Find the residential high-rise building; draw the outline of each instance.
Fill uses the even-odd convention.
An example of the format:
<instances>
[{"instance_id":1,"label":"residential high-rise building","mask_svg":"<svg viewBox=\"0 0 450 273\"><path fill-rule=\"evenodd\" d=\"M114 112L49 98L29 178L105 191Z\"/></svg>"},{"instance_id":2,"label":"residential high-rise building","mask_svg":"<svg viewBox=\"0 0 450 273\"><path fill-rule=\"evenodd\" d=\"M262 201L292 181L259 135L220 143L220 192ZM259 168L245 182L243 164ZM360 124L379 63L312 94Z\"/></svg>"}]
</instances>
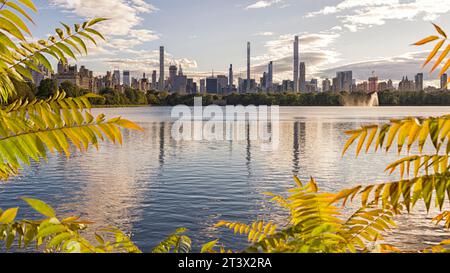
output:
<instances>
[{"instance_id":1,"label":"residential high-rise building","mask_svg":"<svg viewBox=\"0 0 450 273\"><path fill-rule=\"evenodd\" d=\"M293 55L294 53L293 62L294 60L293 67L293 76L294 88L294 92L299 92L299 37L297 36L295 36L294 43L294 49ZM300 90L303 91L305 90Z\"/></svg>"},{"instance_id":2,"label":"residential high-rise building","mask_svg":"<svg viewBox=\"0 0 450 273\"><path fill-rule=\"evenodd\" d=\"M299 85L300 92L302 91L306 91L306 67L304 62L301 62L299 66Z\"/></svg>"},{"instance_id":3,"label":"residential high-rise building","mask_svg":"<svg viewBox=\"0 0 450 273\"><path fill-rule=\"evenodd\" d=\"M318 92L318 80L316 79L311 79L311 81L307 82L306 85L305 92L310 93Z\"/></svg>"},{"instance_id":4,"label":"residential high-rise building","mask_svg":"<svg viewBox=\"0 0 450 273\"><path fill-rule=\"evenodd\" d=\"M250 42L247 42L247 82L250 82L251 76L251 66L250 68L251 62L250 58L251 54L251 46ZM249 88L249 86L246 87Z\"/></svg>"},{"instance_id":5,"label":"residential high-rise building","mask_svg":"<svg viewBox=\"0 0 450 273\"><path fill-rule=\"evenodd\" d=\"M82 66L80 68L78 72L78 65L73 65L73 66L59 62L58 64L57 73L52 78L56 81L58 88L64 82L70 82L75 85L83 89L89 90L91 92L97 92L98 88L96 79L93 75L93 72ZM111 82L113 82L113 77L111 77ZM120 72L118 78L120 81ZM112 86L115 87L115 85Z\"/></svg>"},{"instance_id":6,"label":"residential high-rise building","mask_svg":"<svg viewBox=\"0 0 450 273\"><path fill-rule=\"evenodd\" d=\"M341 71L336 73L337 83L336 91L340 92L341 91L351 92L352 91L353 79L353 75L352 71Z\"/></svg>"},{"instance_id":7,"label":"residential high-rise building","mask_svg":"<svg viewBox=\"0 0 450 273\"><path fill-rule=\"evenodd\" d=\"M201 94L205 94L206 92L206 83L205 79L200 79L200 92Z\"/></svg>"},{"instance_id":8,"label":"residential high-rise building","mask_svg":"<svg viewBox=\"0 0 450 273\"><path fill-rule=\"evenodd\" d=\"M176 65L170 65L169 68L169 80L168 78L169 84L173 84L174 80L175 82L175 76L176 78L178 69Z\"/></svg>"},{"instance_id":9,"label":"residential high-rise building","mask_svg":"<svg viewBox=\"0 0 450 273\"><path fill-rule=\"evenodd\" d=\"M159 84L158 84L160 92L161 91L163 91L165 87L164 80L165 80L164 73L164 46L161 46L160 49L160 73Z\"/></svg>"},{"instance_id":10,"label":"residential high-rise building","mask_svg":"<svg viewBox=\"0 0 450 273\"><path fill-rule=\"evenodd\" d=\"M186 93L190 94L194 94L197 93L197 89L196 84L193 80L192 78L188 78L187 80Z\"/></svg>"},{"instance_id":11,"label":"residential high-rise building","mask_svg":"<svg viewBox=\"0 0 450 273\"><path fill-rule=\"evenodd\" d=\"M228 78L224 75L217 75L218 91L221 94L226 94L228 89L228 82L229 84Z\"/></svg>"},{"instance_id":12,"label":"residential high-rise building","mask_svg":"<svg viewBox=\"0 0 450 273\"><path fill-rule=\"evenodd\" d=\"M120 85L121 83L120 70L114 70L113 73L113 82L115 86Z\"/></svg>"},{"instance_id":13,"label":"residential high-rise building","mask_svg":"<svg viewBox=\"0 0 450 273\"><path fill-rule=\"evenodd\" d=\"M415 80L415 91L422 91L424 90L423 77L423 73L418 73L417 75L416 73Z\"/></svg>"},{"instance_id":14,"label":"residential high-rise building","mask_svg":"<svg viewBox=\"0 0 450 273\"><path fill-rule=\"evenodd\" d=\"M387 86L388 90L394 90L393 82L390 78L387 83Z\"/></svg>"},{"instance_id":15,"label":"residential high-rise building","mask_svg":"<svg viewBox=\"0 0 450 273\"><path fill-rule=\"evenodd\" d=\"M273 63L271 60L268 65L268 71L266 81L266 86L265 86L267 91L272 92L273 90Z\"/></svg>"},{"instance_id":16,"label":"residential high-rise building","mask_svg":"<svg viewBox=\"0 0 450 273\"><path fill-rule=\"evenodd\" d=\"M233 87L233 81L234 83L233 74L233 66L234 65L230 64L229 71L229 78L228 76L229 81L228 86L230 91Z\"/></svg>"},{"instance_id":17,"label":"residential high-rise building","mask_svg":"<svg viewBox=\"0 0 450 273\"><path fill-rule=\"evenodd\" d=\"M364 82L361 82L357 84L355 89L352 91L361 92L367 93L369 89L369 85L367 81L362 81Z\"/></svg>"},{"instance_id":18,"label":"residential high-rise building","mask_svg":"<svg viewBox=\"0 0 450 273\"><path fill-rule=\"evenodd\" d=\"M384 82L379 82L378 85L378 90L379 92L387 90L389 90L388 87L388 86L387 82L383 81Z\"/></svg>"},{"instance_id":19,"label":"residential high-rise building","mask_svg":"<svg viewBox=\"0 0 450 273\"><path fill-rule=\"evenodd\" d=\"M123 85L129 87L131 86L130 77L130 71L128 70L124 70L123 73Z\"/></svg>"},{"instance_id":20,"label":"residential high-rise building","mask_svg":"<svg viewBox=\"0 0 450 273\"><path fill-rule=\"evenodd\" d=\"M283 80L282 83L282 91L285 92L292 92L294 89L294 85L293 81L289 80Z\"/></svg>"},{"instance_id":21,"label":"residential high-rise building","mask_svg":"<svg viewBox=\"0 0 450 273\"><path fill-rule=\"evenodd\" d=\"M446 73L442 74L442 75L440 79L440 89L443 90L448 90L447 86L448 78L448 77Z\"/></svg>"},{"instance_id":22,"label":"residential high-rise building","mask_svg":"<svg viewBox=\"0 0 450 273\"><path fill-rule=\"evenodd\" d=\"M332 91L335 92L339 92L338 89L338 81L337 77L334 77L332 80Z\"/></svg>"},{"instance_id":23,"label":"residential high-rise building","mask_svg":"<svg viewBox=\"0 0 450 273\"><path fill-rule=\"evenodd\" d=\"M218 80L216 77L212 76L207 78L206 79L206 93L213 94L218 94L219 92Z\"/></svg>"},{"instance_id":24,"label":"residential high-rise building","mask_svg":"<svg viewBox=\"0 0 450 273\"><path fill-rule=\"evenodd\" d=\"M152 84L152 89L155 90L157 89L157 72L158 71L154 70L152 72L152 79L151 86Z\"/></svg>"},{"instance_id":25,"label":"residential high-rise building","mask_svg":"<svg viewBox=\"0 0 450 273\"><path fill-rule=\"evenodd\" d=\"M139 82L139 90L144 92L148 90L149 89L148 87L149 83L145 73L143 73L143 76Z\"/></svg>"},{"instance_id":26,"label":"residential high-rise building","mask_svg":"<svg viewBox=\"0 0 450 273\"><path fill-rule=\"evenodd\" d=\"M415 85L414 81L409 80L407 76L405 77L403 77L401 81L399 83L398 90L404 92L414 91L415 89Z\"/></svg>"},{"instance_id":27,"label":"residential high-rise building","mask_svg":"<svg viewBox=\"0 0 450 273\"><path fill-rule=\"evenodd\" d=\"M327 92L331 91L331 82L327 77L326 79L322 81L322 90L323 92Z\"/></svg>"},{"instance_id":28,"label":"residential high-rise building","mask_svg":"<svg viewBox=\"0 0 450 273\"><path fill-rule=\"evenodd\" d=\"M370 93L377 92L378 90L378 77L374 76L373 76L368 79L368 92Z\"/></svg>"}]
</instances>

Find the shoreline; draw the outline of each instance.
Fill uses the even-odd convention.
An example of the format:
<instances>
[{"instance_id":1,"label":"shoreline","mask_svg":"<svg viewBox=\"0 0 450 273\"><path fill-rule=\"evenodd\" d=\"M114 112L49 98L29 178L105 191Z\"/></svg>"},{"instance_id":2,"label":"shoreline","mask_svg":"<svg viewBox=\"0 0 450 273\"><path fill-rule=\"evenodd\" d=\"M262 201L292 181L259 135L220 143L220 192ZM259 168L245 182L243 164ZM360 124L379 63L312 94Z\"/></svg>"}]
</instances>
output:
<instances>
[{"instance_id":1,"label":"shoreline","mask_svg":"<svg viewBox=\"0 0 450 273\"><path fill-rule=\"evenodd\" d=\"M340 105L332 106L308 105L281 105L255 105L258 106L269 106L290 107L313 108L384 108L407 107L450 107L450 105L391 105L369 106L338 106ZM92 108L98 109L105 108L132 108L161 107L174 107L177 105L92 105L91 109ZM221 107L230 106L238 106L233 104L226 105L217 105ZM193 105L179 104L184 105L190 107L194 107ZM207 105L203 105L203 107L209 106ZM242 106L247 106L246 104ZM209 104L214 105L216 104Z\"/></svg>"}]
</instances>

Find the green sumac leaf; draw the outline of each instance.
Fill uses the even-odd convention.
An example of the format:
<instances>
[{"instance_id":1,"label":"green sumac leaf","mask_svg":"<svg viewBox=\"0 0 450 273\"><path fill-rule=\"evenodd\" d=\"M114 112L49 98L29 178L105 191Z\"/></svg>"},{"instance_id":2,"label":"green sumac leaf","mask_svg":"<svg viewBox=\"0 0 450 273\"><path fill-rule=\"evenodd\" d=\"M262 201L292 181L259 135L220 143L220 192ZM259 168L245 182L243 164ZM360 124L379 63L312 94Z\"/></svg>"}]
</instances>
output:
<instances>
[{"instance_id":1,"label":"green sumac leaf","mask_svg":"<svg viewBox=\"0 0 450 273\"><path fill-rule=\"evenodd\" d=\"M47 226L44 228L40 229L37 235L37 238L43 238L60 233L67 230L67 229L68 228L63 225L49 225L51 226Z\"/></svg>"},{"instance_id":2,"label":"green sumac leaf","mask_svg":"<svg viewBox=\"0 0 450 273\"><path fill-rule=\"evenodd\" d=\"M55 211L51 207L41 200L35 199L30 198L22 197L22 201L23 200L29 204L33 209L45 216L50 217L48 218L56 217Z\"/></svg>"},{"instance_id":3,"label":"green sumac leaf","mask_svg":"<svg viewBox=\"0 0 450 273\"><path fill-rule=\"evenodd\" d=\"M100 33L94 29L88 28L86 28L85 31L89 32L98 36L102 39L105 40L104 36Z\"/></svg>"},{"instance_id":4,"label":"green sumac leaf","mask_svg":"<svg viewBox=\"0 0 450 273\"><path fill-rule=\"evenodd\" d=\"M91 26L98 23L109 19L105 18L95 18L88 22L87 26Z\"/></svg>"}]
</instances>

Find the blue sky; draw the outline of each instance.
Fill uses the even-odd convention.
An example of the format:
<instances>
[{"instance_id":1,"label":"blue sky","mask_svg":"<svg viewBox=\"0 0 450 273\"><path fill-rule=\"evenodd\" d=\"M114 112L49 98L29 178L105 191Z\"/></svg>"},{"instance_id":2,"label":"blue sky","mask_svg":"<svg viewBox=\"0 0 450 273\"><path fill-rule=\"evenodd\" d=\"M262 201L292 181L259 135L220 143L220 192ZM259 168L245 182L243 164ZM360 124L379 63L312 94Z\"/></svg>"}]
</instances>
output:
<instances>
[{"instance_id":1,"label":"blue sky","mask_svg":"<svg viewBox=\"0 0 450 273\"><path fill-rule=\"evenodd\" d=\"M450 0L261 0L54 0L35 0L40 12L36 18L35 37L45 37L60 21L72 23L95 17L108 17L112 19L98 27L108 38L108 42L92 49L89 57L80 58L78 62L100 74L109 69L130 69L135 75L144 72L149 73L158 66L158 49L161 44L166 47L167 63L181 64L189 76L198 77L209 74L213 71L225 73L230 63L234 65L237 74L244 71L246 54L246 41L252 41L252 65L255 78L259 78L269 61L274 61L275 79L292 78L292 41L294 35L301 35L301 59L307 63L307 77L331 77L337 70L345 68L354 70L355 79L362 80L370 76L373 71L382 78L400 79L404 74L413 77L416 72L425 72L420 69L426 48L417 48L409 45L435 31L429 21L440 24L445 30L450 24ZM425 78L431 80L437 76L426 73Z\"/></svg>"}]
</instances>

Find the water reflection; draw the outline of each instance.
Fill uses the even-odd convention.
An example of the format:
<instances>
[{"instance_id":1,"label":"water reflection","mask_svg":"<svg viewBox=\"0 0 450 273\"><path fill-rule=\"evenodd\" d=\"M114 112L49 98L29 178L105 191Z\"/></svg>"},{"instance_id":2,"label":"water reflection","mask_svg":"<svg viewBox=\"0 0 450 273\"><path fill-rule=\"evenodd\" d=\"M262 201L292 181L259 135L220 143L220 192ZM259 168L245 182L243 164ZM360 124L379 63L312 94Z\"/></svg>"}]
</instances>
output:
<instances>
[{"instance_id":1,"label":"water reflection","mask_svg":"<svg viewBox=\"0 0 450 273\"><path fill-rule=\"evenodd\" d=\"M124 230L133 232L133 238L144 250L148 250L168 234L181 226L188 228L195 242L203 242L220 237L230 246L239 247L245 245L245 239L237 240L228 232L211 228L217 220L224 219L247 222L256 218L280 218L286 213L269 203L262 193L268 191L283 194L292 186L292 173L305 180L314 175L323 190L335 191L358 184L372 183L391 179L384 173L385 163L396 159L396 155L370 154L357 159L352 156L341 157L341 150L346 140L343 131L353 129L361 124L382 122L389 118L410 115L420 112L426 115L436 115L446 113L446 108L389 108L389 110L349 108L281 108L280 141L279 149L275 151L261 151L259 140L251 140L249 125L245 125L247 139L240 141L176 141L171 138L170 108L127 108L123 109L101 109L109 115L120 115L139 122L146 132L124 132L124 146L120 147L109 143L103 144L99 152L91 151L85 154L75 153L70 160L58 155L51 157L48 164L30 167L9 183L0 185L0 208L18 206L17 196L28 196L42 199L52 204L65 215L78 214L96 222L97 226L116 225ZM419 213L398 219L401 226L395 237L387 237L404 247L440 240L444 231L428 226L429 219L423 217L424 213ZM33 216L25 206L21 215Z\"/></svg>"}]
</instances>

